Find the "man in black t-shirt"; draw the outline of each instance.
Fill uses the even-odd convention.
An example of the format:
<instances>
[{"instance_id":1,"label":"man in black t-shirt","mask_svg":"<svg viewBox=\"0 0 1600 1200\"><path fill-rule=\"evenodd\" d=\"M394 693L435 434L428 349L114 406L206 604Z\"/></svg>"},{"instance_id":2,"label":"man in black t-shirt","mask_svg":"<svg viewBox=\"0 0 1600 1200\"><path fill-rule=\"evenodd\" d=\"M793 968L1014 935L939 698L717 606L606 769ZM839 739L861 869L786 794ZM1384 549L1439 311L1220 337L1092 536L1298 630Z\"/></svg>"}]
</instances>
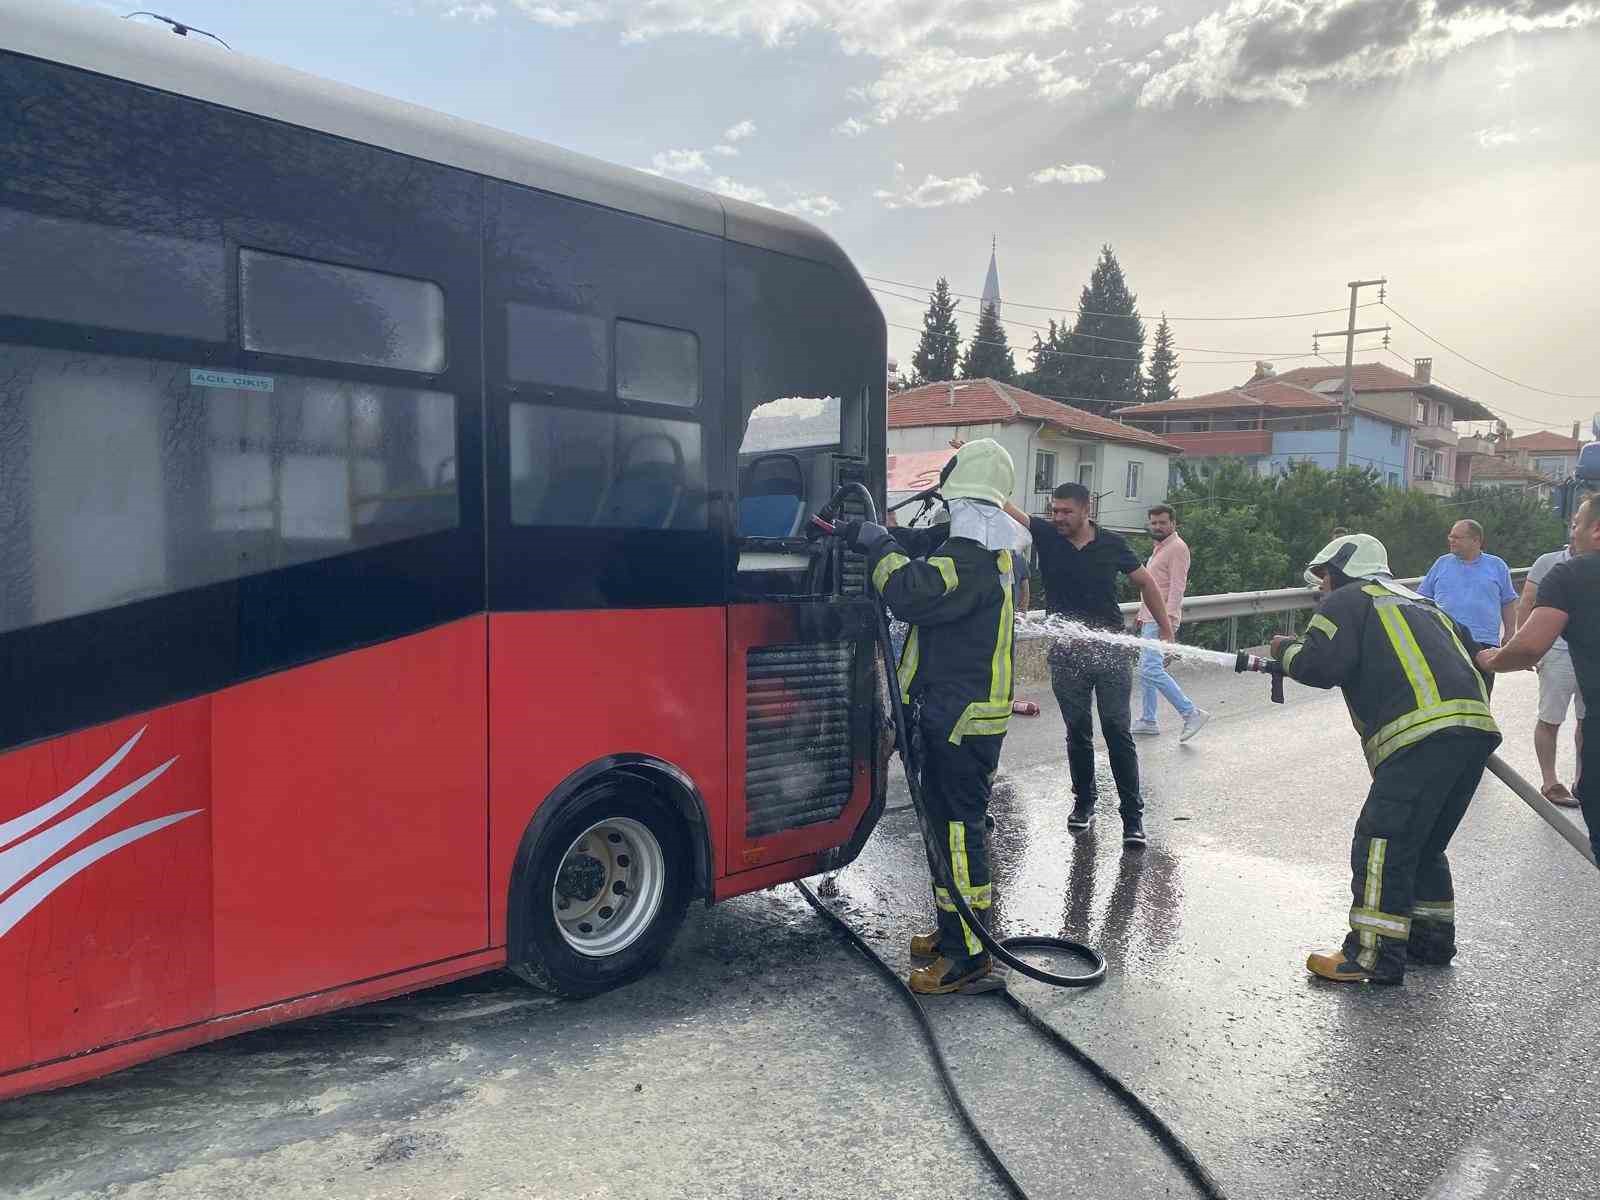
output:
<instances>
[{"instance_id":1,"label":"man in black t-shirt","mask_svg":"<svg viewBox=\"0 0 1600 1200\"><path fill-rule=\"evenodd\" d=\"M1090 827L1097 800L1091 707L1097 707L1119 797L1126 846L1145 845L1137 753L1131 731L1131 689L1138 651L1085 641L1053 643L1047 656L1054 690L1067 728L1068 760L1075 801L1067 826L1075 831ZM1050 519L1031 517L1008 505L1007 510L1018 522L1026 522L1034 539L1048 611L1096 629L1123 633L1125 623L1118 604L1118 575L1125 575L1138 587L1157 624L1162 640L1173 641L1173 632L1160 589L1124 539L1089 519L1090 494L1081 484L1069 483L1057 487L1052 495Z\"/></svg>"},{"instance_id":2,"label":"man in black t-shirt","mask_svg":"<svg viewBox=\"0 0 1600 1200\"><path fill-rule=\"evenodd\" d=\"M1498 650L1483 650L1477 657L1478 666L1486 671L1503 672L1523 669L1541 660L1559 636L1566 641L1587 714L1582 723L1583 747L1579 779L1575 787L1596 856L1600 858L1600 495L1591 495L1578 510L1571 547L1572 559L1554 566L1539 583L1535 608L1510 641Z\"/></svg>"}]
</instances>

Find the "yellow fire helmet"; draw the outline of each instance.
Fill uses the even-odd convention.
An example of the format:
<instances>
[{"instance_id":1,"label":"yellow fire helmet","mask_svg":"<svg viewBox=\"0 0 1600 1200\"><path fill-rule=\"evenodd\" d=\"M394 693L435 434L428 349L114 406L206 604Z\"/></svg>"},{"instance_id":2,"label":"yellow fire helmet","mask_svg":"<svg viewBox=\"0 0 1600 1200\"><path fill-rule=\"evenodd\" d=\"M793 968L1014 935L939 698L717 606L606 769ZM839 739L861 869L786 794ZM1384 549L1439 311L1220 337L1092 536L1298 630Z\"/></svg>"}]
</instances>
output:
<instances>
[{"instance_id":1,"label":"yellow fire helmet","mask_svg":"<svg viewBox=\"0 0 1600 1200\"><path fill-rule=\"evenodd\" d=\"M1011 456L1004 446L992 439L985 438L965 443L956 453L953 468L940 489L945 500L970 499L1001 506L1010 500L1015 484L1015 468Z\"/></svg>"}]
</instances>

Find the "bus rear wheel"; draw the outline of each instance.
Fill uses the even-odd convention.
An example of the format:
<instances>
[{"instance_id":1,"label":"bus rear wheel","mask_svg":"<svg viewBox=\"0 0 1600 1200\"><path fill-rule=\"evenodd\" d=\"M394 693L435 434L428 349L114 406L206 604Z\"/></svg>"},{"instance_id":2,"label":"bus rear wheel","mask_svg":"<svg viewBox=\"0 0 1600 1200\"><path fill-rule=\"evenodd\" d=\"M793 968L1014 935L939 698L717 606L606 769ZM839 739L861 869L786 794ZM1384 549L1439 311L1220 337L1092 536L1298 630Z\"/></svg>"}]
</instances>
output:
<instances>
[{"instance_id":1,"label":"bus rear wheel","mask_svg":"<svg viewBox=\"0 0 1600 1200\"><path fill-rule=\"evenodd\" d=\"M568 802L539 836L525 884L512 902L523 906L522 936L508 968L524 980L553 993L574 998L594 995L632 981L652 969L664 955L683 920L691 890L692 874L688 838L681 818L635 782L599 783Z\"/></svg>"}]
</instances>

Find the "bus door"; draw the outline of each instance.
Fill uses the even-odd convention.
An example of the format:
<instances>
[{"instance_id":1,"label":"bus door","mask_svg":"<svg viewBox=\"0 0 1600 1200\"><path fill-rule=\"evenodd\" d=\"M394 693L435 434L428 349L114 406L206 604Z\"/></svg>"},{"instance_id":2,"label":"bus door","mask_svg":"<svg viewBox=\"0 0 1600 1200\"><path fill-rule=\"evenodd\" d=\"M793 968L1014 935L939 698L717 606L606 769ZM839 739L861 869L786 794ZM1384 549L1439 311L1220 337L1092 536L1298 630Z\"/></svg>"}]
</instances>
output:
<instances>
[{"instance_id":1,"label":"bus door","mask_svg":"<svg viewBox=\"0 0 1600 1200\"><path fill-rule=\"evenodd\" d=\"M881 327L864 318L846 282L830 267L730 243L729 298L730 356L737 406L735 583L728 624L728 872L771 872L776 879L794 875L793 860L848 845L856 829L875 820L882 793L875 616L860 555L842 553L824 562L820 545L806 536L807 521L848 481L860 482L881 499L882 481L869 467L882 461ZM867 515L861 498L849 496L840 510L844 517Z\"/></svg>"}]
</instances>

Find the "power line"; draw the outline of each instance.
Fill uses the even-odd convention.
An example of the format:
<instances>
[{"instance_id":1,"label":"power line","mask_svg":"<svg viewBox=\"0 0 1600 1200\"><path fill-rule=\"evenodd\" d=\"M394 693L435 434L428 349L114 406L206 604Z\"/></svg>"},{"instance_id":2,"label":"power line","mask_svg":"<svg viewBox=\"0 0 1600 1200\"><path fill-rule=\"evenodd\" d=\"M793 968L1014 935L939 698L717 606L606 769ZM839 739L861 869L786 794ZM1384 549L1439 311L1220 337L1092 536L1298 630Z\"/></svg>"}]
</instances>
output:
<instances>
[{"instance_id":1,"label":"power line","mask_svg":"<svg viewBox=\"0 0 1600 1200\"><path fill-rule=\"evenodd\" d=\"M1167 321L1227 322L1291 319L1345 312L1344 307L1291 313L1237 316L1178 316L1163 314ZM1128 316L1129 314L1083 309L1076 305L1039 305L1004 299L1005 305L1053 313L1077 313L1081 315L1112 316ZM878 283L932 293L933 289L922 285L866 274L863 278ZM981 296L952 290L949 294L967 299L983 300ZM1379 302L1370 302L1359 307L1371 307Z\"/></svg>"},{"instance_id":2,"label":"power line","mask_svg":"<svg viewBox=\"0 0 1600 1200\"><path fill-rule=\"evenodd\" d=\"M1480 370L1502 381L1527 390L1558 398L1589 400L1600 399L1600 393L1590 394L1568 393L1546 389L1524 383L1494 370L1446 344L1419 327L1384 301L1384 305L1396 318L1429 341Z\"/></svg>"},{"instance_id":3,"label":"power line","mask_svg":"<svg viewBox=\"0 0 1600 1200\"><path fill-rule=\"evenodd\" d=\"M1261 360L1272 360L1309 357L1307 353L1291 352L1268 352L1228 350L1178 345L1173 345L1173 349L1189 353L1240 355L1250 354ZM1131 345L1144 346L1145 342L1138 339L1119 338L1096 334L1078 333L1059 326L1063 331L1074 337ZM869 285L869 290L878 295L890 297L921 306L926 304L926 300L918 296L911 296ZM1017 319L997 316L999 323L1049 332L1051 327ZM1203 361L1193 365L1207 365Z\"/></svg>"},{"instance_id":4,"label":"power line","mask_svg":"<svg viewBox=\"0 0 1600 1200\"><path fill-rule=\"evenodd\" d=\"M1484 402L1478 401L1500 420L1509 423L1509 419L1514 419L1526 425L1541 429L1559 429L1569 427L1565 422L1542 422L1535 418L1491 406ZM1441 378L1432 380L1439 386L1463 396L1467 396L1465 390L1453 386ZM1387 352L1402 362L1411 365L1411 360L1391 348L1387 348Z\"/></svg>"}]
</instances>

